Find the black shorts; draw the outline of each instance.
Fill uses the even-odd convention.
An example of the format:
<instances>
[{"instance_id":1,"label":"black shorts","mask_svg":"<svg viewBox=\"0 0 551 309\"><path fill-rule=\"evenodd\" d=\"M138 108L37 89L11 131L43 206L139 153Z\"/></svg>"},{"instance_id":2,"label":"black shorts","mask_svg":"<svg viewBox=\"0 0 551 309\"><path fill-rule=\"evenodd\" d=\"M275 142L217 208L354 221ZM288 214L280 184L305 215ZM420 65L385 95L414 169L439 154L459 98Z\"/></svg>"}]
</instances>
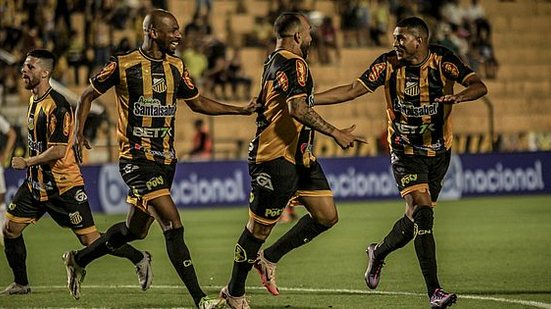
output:
<instances>
[{"instance_id":1,"label":"black shorts","mask_svg":"<svg viewBox=\"0 0 551 309\"><path fill-rule=\"evenodd\" d=\"M25 183L20 186L8 208L7 217L12 221L18 223L34 223L40 219L46 212L61 226L71 228L77 235L84 235L97 230L96 229L86 193L83 186L77 186L56 197L50 198L46 201L40 201L34 198L27 184Z\"/></svg>"},{"instance_id":2,"label":"black shorts","mask_svg":"<svg viewBox=\"0 0 551 309\"><path fill-rule=\"evenodd\" d=\"M127 201L131 204L140 208L147 211L148 202L161 196L170 195L170 189L172 185L175 172L175 163L167 165L144 159L131 160L121 159L119 162L119 170L124 181L129 186L129 191Z\"/></svg>"},{"instance_id":3,"label":"black shorts","mask_svg":"<svg viewBox=\"0 0 551 309\"><path fill-rule=\"evenodd\" d=\"M441 154L432 157L413 155L406 155L402 153L394 152L391 153L391 163L394 176L399 190L402 197L411 192L418 190L426 190L430 193L432 202L436 203L440 192L442 188L442 184L450 163L451 151L449 150Z\"/></svg>"},{"instance_id":4,"label":"black shorts","mask_svg":"<svg viewBox=\"0 0 551 309\"><path fill-rule=\"evenodd\" d=\"M298 166L282 158L279 158L271 161L259 164L249 164L249 173L251 177L251 182L252 188L249 203L250 214L257 222L265 224L273 224L278 220L282 212L288 203L292 198L299 198L302 196L327 196L332 197L332 193L328 182L320 164L316 161L312 162L311 167Z\"/></svg>"}]
</instances>

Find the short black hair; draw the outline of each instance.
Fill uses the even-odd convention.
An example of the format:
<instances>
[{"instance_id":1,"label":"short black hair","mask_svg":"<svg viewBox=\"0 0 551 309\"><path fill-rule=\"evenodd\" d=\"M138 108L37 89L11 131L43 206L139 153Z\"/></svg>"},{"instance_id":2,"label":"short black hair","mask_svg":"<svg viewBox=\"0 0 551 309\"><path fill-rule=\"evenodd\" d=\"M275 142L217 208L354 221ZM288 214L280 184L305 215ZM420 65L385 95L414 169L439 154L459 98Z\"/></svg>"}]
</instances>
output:
<instances>
[{"instance_id":1,"label":"short black hair","mask_svg":"<svg viewBox=\"0 0 551 309\"><path fill-rule=\"evenodd\" d=\"M278 39L286 37L289 37L293 35L297 28L301 26L301 21L300 16L305 17L305 15L301 13L297 12L284 12L278 16L274 23L274 33Z\"/></svg>"},{"instance_id":2,"label":"short black hair","mask_svg":"<svg viewBox=\"0 0 551 309\"><path fill-rule=\"evenodd\" d=\"M418 17L409 17L399 21L396 26L398 27L402 27L410 29L414 29L418 31L418 35L421 36L425 36L427 39L429 36L429 29L425 21L422 19Z\"/></svg>"},{"instance_id":3,"label":"short black hair","mask_svg":"<svg viewBox=\"0 0 551 309\"><path fill-rule=\"evenodd\" d=\"M47 69L51 72L53 72L57 62L57 58L56 57L53 53L48 50L44 49L36 49L32 50L27 53L27 57L34 57L39 59L42 60Z\"/></svg>"}]
</instances>

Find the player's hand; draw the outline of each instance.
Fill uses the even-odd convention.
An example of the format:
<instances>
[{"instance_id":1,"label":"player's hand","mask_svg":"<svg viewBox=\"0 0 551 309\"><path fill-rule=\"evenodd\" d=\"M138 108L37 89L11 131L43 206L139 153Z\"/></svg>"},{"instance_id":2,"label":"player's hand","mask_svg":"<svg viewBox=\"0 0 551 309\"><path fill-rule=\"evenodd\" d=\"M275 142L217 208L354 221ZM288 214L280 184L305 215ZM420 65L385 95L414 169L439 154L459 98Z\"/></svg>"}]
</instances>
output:
<instances>
[{"instance_id":1,"label":"player's hand","mask_svg":"<svg viewBox=\"0 0 551 309\"><path fill-rule=\"evenodd\" d=\"M445 95L441 97L435 99L435 102L447 104L456 104L461 102L462 101L460 97L456 95Z\"/></svg>"},{"instance_id":2,"label":"player's hand","mask_svg":"<svg viewBox=\"0 0 551 309\"><path fill-rule=\"evenodd\" d=\"M22 157L13 157L12 160L12 167L15 169L23 169L27 168L27 161Z\"/></svg>"},{"instance_id":3,"label":"player's hand","mask_svg":"<svg viewBox=\"0 0 551 309\"><path fill-rule=\"evenodd\" d=\"M357 142L367 144L367 141L363 138L359 136L352 134L356 127L357 126L353 125L349 127L344 129L338 130L340 129L336 129L333 135L333 137L339 146L343 149L347 149L354 146L354 142Z\"/></svg>"},{"instance_id":4,"label":"player's hand","mask_svg":"<svg viewBox=\"0 0 551 309\"><path fill-rule=\"evenodd\" d=\"M257 111L257 109L261 106L258 102L258 98L257 97L253 97L248 103L247 105L243 107L243 111L245 115L249 115Z\"/></svg>"},{"instance_id":5,"label":"player's hand","mask_svg":"<svg viewBox=\"0 0 551 309\"><path fill-rule=\"evenodd\" d=\"M85 135L77 134L75 138L74 150L75 152L76 158L79 163L83 162L82 152L83 154L83 146L87 149L91 149L92 148L88 140L83 136Z\"/></svg>"}]
</instances>

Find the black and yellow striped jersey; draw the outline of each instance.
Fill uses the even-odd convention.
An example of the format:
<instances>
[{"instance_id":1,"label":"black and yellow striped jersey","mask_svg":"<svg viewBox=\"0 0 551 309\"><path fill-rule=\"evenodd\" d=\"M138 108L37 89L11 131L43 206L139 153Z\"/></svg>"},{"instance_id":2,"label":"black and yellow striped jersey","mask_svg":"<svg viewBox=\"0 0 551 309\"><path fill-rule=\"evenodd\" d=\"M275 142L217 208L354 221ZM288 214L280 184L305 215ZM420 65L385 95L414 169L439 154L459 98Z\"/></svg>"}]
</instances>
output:
<instances>
[{"instance_id":1,"label":"black and yellow striped jersey","mask_svg":"<svg viewBox=\"0 0 551 309\"><path fill-rule=\"evenodd\" d=\"M257 122L257 132L249 147L249 163L260 163L270 161L281 157L295 164L309 166L310 162L315 159L312 153L312 147L314 136L314 131L292 117L289 112L288 101L295 98L306 97L306 102L313 107L313 78L305 61L301 57L286 50L279 50L273 52L264 63L261 91L259 98L260 107L258 113Z\"/></svg>"},{"instance_id":2,"label":"black and yellow striped jersey","mask_svg":"<svg viewBox=\"0 0 551 309\"><path fill-rule=\"evenodd\" d=\"M419 65L406 65L398 60L395 51L388 52L377 58L371 65L358 79L371 93L380 86L384 86L385 91L388 127L388 142L392 150L409 154L432 156L445 151L451 148L453 140L450 115L453 105L438 103L433 100L447 94L453 94L454 82L463 84L466 79L475 73L449 50L442 46L430 45L428 57Z\"/></svg>"},{"instance_id":3,"label":"black and yellow striped jersey","mask_svg":"<svg viewBox=\"0 0 551 309\"><path fill-rule=\"evenodd\" d=\"M64 157L51 163L31 166L27 169L26 181L32 194L37 200L44 201L64 193L75 186L83 186L84 182L77 162L73 147L74 143L74 116L71 107L65 98L50 87L44 95L36 100L31 96L27 116L29 156L37 156L44 152L53 145L67 145Z\"/></svg>"},{"instance_id":4,"label":"black and yellow striped jersey","mask_svg":"<svg viewBox=\"0 0 551 309\"><path fill-rule=\"evenodd\" d=\"M177 99L192 99L199 96L198 90L192 81L184 64L180 58L166 54L163 59L154 59L148 56L139 48L128 53L112 57L109 63L95 76L89 81L96 91L102 94L114 85L118 103L118 121L119 157L129 159L142 158L164 164L173 164L176 160L174 145L174 129L177 104Z\"/></svg>"}]
</instances>

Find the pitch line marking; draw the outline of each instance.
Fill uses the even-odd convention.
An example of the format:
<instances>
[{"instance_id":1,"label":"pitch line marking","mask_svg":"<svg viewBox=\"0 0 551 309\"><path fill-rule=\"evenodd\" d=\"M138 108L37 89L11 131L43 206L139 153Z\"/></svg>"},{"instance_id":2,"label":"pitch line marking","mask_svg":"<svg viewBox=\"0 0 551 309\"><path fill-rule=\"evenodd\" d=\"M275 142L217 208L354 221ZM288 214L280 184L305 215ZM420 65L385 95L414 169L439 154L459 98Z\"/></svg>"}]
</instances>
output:
<instances>
[{"instance_id":1,"label":"pitch line marking","mask_svg":"<svg viewBox=\"0 0 551 309\"><path fill-rule=\"evenodd\" d=\"M394 291L372 291L348 289L328 289L306 288L292 288L278 287L282 291L302 292L311 293L334 293L376 295L391 295L414 296L427 296L423 293L418 293ZM501 298L488 296L470 295L459 294L458 298L486 301L490 301L523 305L538 308L547 309L551 309L551 303L545 303L537 301L515 299ZM137 288L137 285L83 285L83 289L115 288ZM150 288L159 289L183 289L185 286L163 285L154 285ZM66 286L32 286L31 289L66 289ZM221 289L223 286L204 286L208 289ZM264 287L246 287L250 290L264 290Z\"/></svg>"}]
</instances>

